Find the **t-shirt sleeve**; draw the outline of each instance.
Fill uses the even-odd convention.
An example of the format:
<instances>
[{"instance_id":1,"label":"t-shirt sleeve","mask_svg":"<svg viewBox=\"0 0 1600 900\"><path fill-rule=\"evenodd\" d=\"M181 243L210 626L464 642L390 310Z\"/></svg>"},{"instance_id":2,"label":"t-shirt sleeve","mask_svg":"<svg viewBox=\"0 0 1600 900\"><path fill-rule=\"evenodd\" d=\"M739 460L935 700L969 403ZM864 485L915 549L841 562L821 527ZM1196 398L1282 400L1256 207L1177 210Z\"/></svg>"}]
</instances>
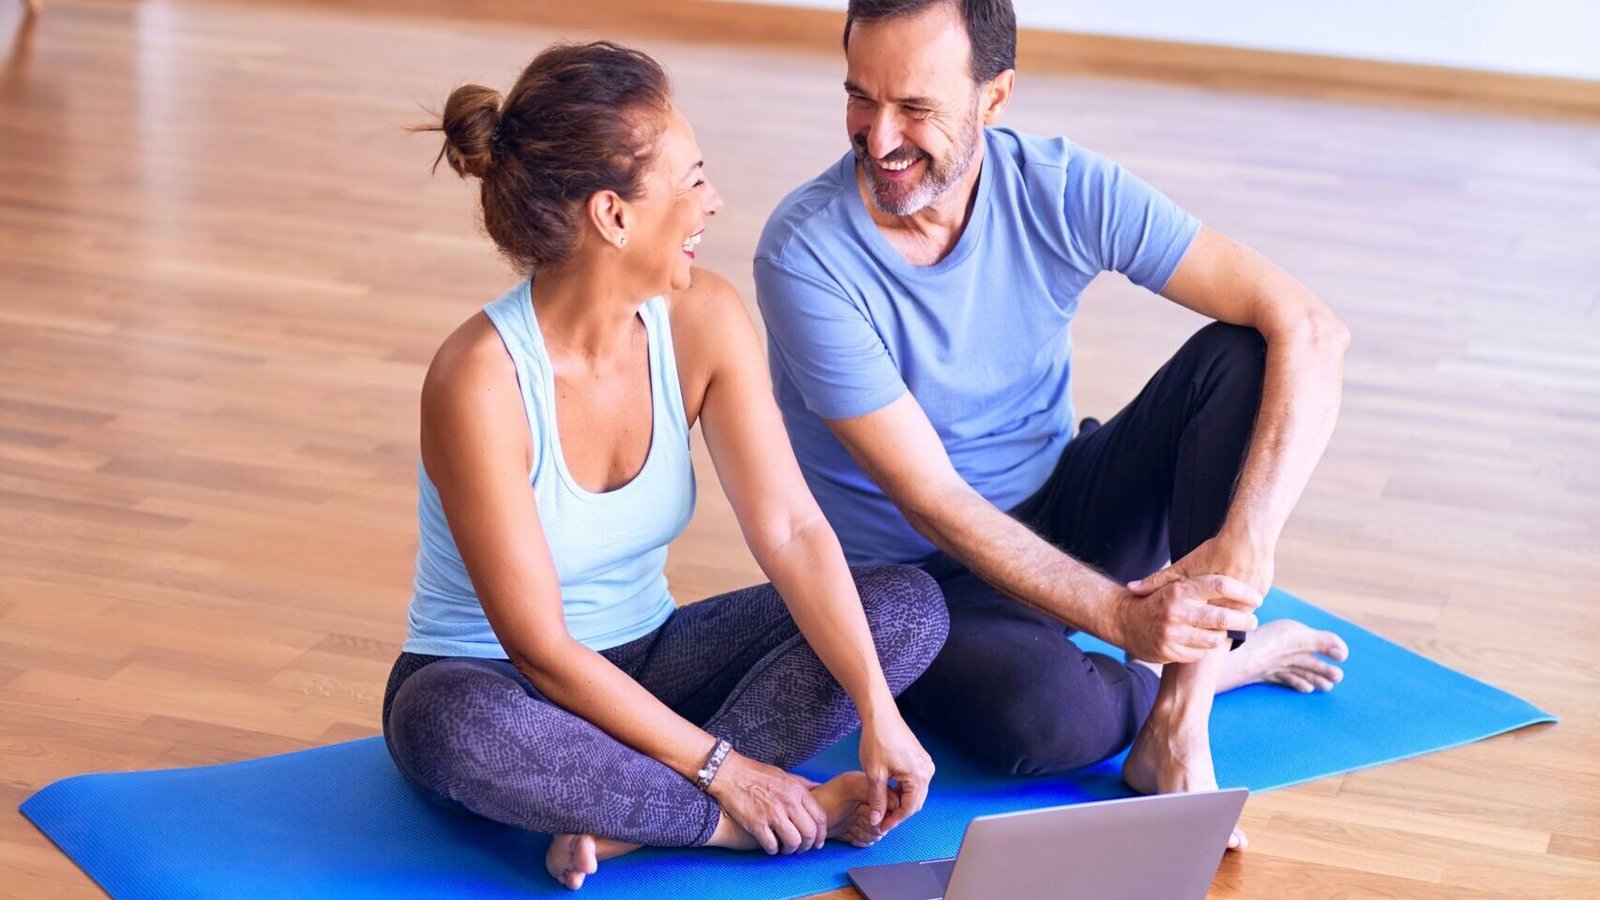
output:
<instances>
[{"instance_id":1,"label":"t-shirt sleeve","mask_svg":"<svg viewBox=\"0 0 1600 900\"><path fill-rule=\"evenodd\" d=\"M1157 293L1163 289L1199 230L1201 222L1156 189L1107 158L1074 146L1068 157L1065 210L1069 243L1085 262L1101 270L1124 273L1132 282Z\"/></svg>"},{"instance_id":2,"label":"t-shirt sleeve","mask_svg":"<svg viewBox=\"0 0 1600 900\"><path fill-rule=\"evenodd\" d=\"M772 367L782 369L798 390L808 410L825 419L843 419L870 413L899 398L907 389L883 341L863 311L831 285L792 270L768 258L757 257L754 267L757 302L768 332Z\"/></svg>"}]
</instances>

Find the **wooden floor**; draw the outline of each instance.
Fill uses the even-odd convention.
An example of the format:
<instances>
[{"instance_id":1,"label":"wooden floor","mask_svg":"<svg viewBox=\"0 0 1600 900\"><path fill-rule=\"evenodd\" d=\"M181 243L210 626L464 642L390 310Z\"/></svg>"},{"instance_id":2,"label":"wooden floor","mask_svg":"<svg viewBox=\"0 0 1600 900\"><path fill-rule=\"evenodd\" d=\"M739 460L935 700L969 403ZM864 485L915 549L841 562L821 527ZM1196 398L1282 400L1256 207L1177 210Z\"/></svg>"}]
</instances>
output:
<instances>
[{"instance_id":1,"label":"wooden floor","mask_svg":"<svg viewBox=\"0 0 1600 900\"><path fill-rule=\"evenodd\" d=\"M414 541L416 399L424 364L443 335L511 281L474 223L475 190L445 174L429 177L435 141L403 130L463 80L504 86L544 42L599 32L459 13L452 19L386 12L383 7L53 0L35 26L21 26L21 4L0 2L0 806L0 894L31 898L94 896L96 888L12 809L36 788L71 773L215 763L375 734L384 675L402 637ZM1214 898L1600 897L1600 378L1600 123L1546 122L1023 72L1011 125L1071 137L1120 160L1207 220L1282 261L1320 292L1354 330L1345 411L1327 457L1281 543L1279 583L1357 622L1562 715L1563 724L1253 798L1244 815L1253 850L1223 863ZM763 218L781 196L843 153L841 61L835 47L718 46L715 29L640 32L618 24L604 34L648 48L669 66L727 204L703 246L703 259L750 295L749 259ZM1193 317L1114 279L1093 286L1077 331L1081 412L1112 413L1198 324ZM668 571L684 600L758 579L709 470L702 467L702 504Z\"/></svg>"}]
</instances>

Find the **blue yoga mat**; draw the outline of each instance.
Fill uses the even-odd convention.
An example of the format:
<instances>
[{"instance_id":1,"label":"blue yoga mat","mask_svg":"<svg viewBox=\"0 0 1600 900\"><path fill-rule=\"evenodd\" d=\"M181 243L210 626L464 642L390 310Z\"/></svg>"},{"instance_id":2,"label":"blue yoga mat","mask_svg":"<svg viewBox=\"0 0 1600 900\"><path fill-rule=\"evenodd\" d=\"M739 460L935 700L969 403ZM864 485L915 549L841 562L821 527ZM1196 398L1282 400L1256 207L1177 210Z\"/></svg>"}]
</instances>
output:
<instances>
[{"instance_id":1,"label":"blue yoga mat","mask_svg":"<svg viewBox=\"0 0 1600 900\"><path fill-rule=\"evenodd\" d=\"M23 803L21 810L106 891L116 898L260 898L452 896L483 898L567 896L542 870L547 838L434 807L419 799L398 776L379 738L200 769L76 776L51 784ZM1263 607L1263 619L1287 617L1339 632L1352 648L1344 682L1330 694L1302 695L1279 687L1253 686L1219 697L1211 725L1220 784L1265 790L1456 746L1554 717L1506 693L1439 665L1277 590ZM967 821L975 815L1124 796L1117 758L1066 777L1014 778L980 774L948 749L929 743L940 768L925 810L872 849L858 850L837 844L792 858L714 850L642 851L605 864L581 891L592 900L690 895L705 900L794 897L841 887L848 867L954 855ZM816 779L857 767L853 737L808 763L801 771Z\"/></svg>"}]
</instances>

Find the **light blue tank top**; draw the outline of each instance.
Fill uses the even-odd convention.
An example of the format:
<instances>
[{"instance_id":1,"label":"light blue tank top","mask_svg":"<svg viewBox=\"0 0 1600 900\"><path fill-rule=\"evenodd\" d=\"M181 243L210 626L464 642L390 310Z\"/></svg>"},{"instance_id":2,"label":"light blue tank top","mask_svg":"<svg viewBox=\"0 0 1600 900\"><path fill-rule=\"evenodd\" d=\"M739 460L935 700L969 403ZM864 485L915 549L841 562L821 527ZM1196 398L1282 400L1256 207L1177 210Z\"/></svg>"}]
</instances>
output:
<instances>
[{"instance_id":1,"label":"light blue tank top","mask_svg":"<svg viewBox=\"0 0 1600 900\"><path fill-rule=\"evenodd\" d=\"M515 365L530 432L533 458L530 483L559 580L566 626L573 637L591 649L602 650L642 637L660 626L675 609L664 572L668 543L682 533L693 513L695 490L688 431L665 303L659 296L646 302L640 312L648 337L653 424L650 448L642 470L625 486L599 494L585 489L573 479L562 456L555 413L553 372L531 302L530 283L525 281L484 308ZM405 651L433 655L508 658L482 610L450 531L435 486L419 464L419 544Z\"/></svg>"}]
</instances>

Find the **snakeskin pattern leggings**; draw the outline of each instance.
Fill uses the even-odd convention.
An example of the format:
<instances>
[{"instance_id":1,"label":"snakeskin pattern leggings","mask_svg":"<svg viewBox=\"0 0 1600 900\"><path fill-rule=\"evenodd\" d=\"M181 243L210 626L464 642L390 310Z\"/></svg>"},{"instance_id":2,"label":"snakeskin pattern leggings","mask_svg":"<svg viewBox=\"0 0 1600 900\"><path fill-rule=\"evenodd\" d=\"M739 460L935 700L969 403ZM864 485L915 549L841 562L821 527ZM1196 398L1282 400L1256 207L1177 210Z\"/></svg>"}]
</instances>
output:
<instances>
[{"instance_id":1,"label":"snakeskin pattern leggings","mask_svg":"<svg viewBox=\"0 0 1600 900\"><path fill-rule=\"evenodd\" d=\"M582 833L651 846L700 846L710 840L721 816L717 802L669 767L616 741L598 727L550 702L507 660L402 654L393 667L384 699L383 720L386 743L401 774L429 800L515 826L547 833ZM680 607L656 632L601 653L678 714L725 739L750 758L789 770L830 746L859 725L856 708L803 638L774 587L761 584ZM896 695L923 673L942 645L949 625L942 595L933 579L917 568L873 565L852 570L886 679Z\"/></svg>"}]
</instances>

